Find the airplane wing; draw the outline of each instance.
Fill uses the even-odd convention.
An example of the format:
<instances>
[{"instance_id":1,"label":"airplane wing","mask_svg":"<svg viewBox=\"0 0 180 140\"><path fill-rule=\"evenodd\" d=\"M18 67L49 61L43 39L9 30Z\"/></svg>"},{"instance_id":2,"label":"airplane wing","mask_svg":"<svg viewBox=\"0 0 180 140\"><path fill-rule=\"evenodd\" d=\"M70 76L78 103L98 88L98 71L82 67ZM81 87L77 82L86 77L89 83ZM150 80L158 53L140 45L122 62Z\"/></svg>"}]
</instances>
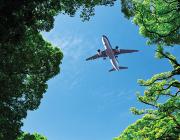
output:
<instances>
[{"instance_id":1,"label":"airplane wing","mask_svg":"<svg viewBox=\"0 0 180 140\"><path fill-rule=\"evenodd\" d=\"M91 60L92 60L103 57L103 58L108 56L106 55L105 51L103 51L99 54L96 54L86 59L86 61Z\"/></svg>"},{"instance_id":2,"label":"airplane wing","mask_svg":"<svg viewBox=\"0 0 180 140\"><path fill-rule=\"evenodd\" d=\"M114 54L117 55L121 54L128 53L138 52L140 50L133 50L119 49L113 49Z\"/></svg>"}]
</instances>

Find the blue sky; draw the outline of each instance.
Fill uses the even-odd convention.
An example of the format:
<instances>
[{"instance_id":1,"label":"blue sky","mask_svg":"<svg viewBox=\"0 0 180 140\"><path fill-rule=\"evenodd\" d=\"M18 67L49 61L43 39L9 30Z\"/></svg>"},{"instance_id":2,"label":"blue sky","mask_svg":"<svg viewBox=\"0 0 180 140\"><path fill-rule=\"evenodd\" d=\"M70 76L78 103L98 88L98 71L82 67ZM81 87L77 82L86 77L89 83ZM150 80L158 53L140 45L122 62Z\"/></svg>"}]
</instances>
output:
<instances>
[{"instance_id":1,"label":"blue sky","mask_svg":"<svg viewBox=\"0 0 180 140\"><path fill-rule=\"evenodd\" d=\"M64 53L64 57L60 74L48 81L48 91L45 93L38 110L34 111L29 111L27 117L24 121L23 130L32 133L37 132L46 136L50 140L111 140L118 135L129 125L136 121L140 117L132 115L129 109L133 106L140 108L144 108L143 104L138 103L136 99L136 91L143 91L142 87L138 86L137 79L145 79L149 78L154 74L170 70L170 67L166 60L158 60L154 58L154 47L146 46L146 39L138 34L138 29L131 21L124 18L120 10L120 5L118 0L113 7L96 7L95 16L88 22L82 22L77 14L74 18L63 15L58 15L55 19L55 23L54 28L48 33L42 33L45 39L61 49ZM96 53L96 49L104 49L100 38L103 34L109 37L110 42L113 47L117 45L121 48L128 49L137 49L141 52L130 54L125 54L118 57L120 65L129 67L129 69L118 72L108 72L112 67L109 61L100 59L95 61L85 61L86 58Z\"/></svg>"}]
</instances>

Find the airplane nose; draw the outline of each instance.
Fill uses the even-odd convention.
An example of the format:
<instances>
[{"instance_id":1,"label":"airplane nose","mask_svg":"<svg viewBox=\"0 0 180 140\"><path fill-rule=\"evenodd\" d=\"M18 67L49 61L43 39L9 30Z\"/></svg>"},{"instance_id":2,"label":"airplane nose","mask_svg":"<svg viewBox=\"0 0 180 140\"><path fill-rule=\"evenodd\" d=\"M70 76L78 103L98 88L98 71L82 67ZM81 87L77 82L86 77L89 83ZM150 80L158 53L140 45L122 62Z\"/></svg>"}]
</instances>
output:
<instances>
[{"instance_id":1,"label":"airplane nose","mask_svg":"<svg viewBox=\"0 0 180 140\"><path fill-rule=\"evenodd\" d=\"M104 38L106 38L106 36L104 35L101 36Z\"/></svg>"},{"instance_id":2,"label":"airplane nose","mask_svg":"<svg viewBox=\"0 0 180 140\"><path fill-rule=\"evenodd\" d=\"M104 43L106 41L104 40L108 40L105 38L108 38L104 35L102 35L102 39Z\"/></svg>"}]
</instances>

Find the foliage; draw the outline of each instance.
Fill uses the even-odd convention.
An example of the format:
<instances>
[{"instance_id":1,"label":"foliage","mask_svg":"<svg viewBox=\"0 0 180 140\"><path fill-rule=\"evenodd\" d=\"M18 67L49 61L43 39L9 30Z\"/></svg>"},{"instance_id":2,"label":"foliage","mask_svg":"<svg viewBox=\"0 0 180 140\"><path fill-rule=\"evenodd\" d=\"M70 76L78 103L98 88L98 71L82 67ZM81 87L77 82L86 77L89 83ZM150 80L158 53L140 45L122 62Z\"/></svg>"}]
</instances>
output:
<instances>
[{"instance_id":1,"label":"foliage","mask_svg":"<svg viewBox=\"0 0 180 140\"><path fill-rule=\"evenodd\" d=\"M20 137L17 138L17 140L46 140L48 139L43 136L36 133L35 134L23 133L22 133Z\"/></svg>"},{"instance_id":2,"label":"foliage","mask_svg":"<svg viewBox=\"0 0 180 140\"><path fill-rule=\"evenodd\" d=\"M22 118L25 118L27 114L27 110L32 110L37 109L40 103L41 98L43 97L43 93L46 91L47 87L46 81L57 74L59 71L59 64L61 63L62 55L61 51L57 48L51 46L51 44L43 40L42 36L37 32L32 32L28 31L23 41L16 45L5 43L7 44L0 45L0 53L1 51L0 60L0 66L1 64L0 73L0 84L1 82L0 91L1 91L0 98L0 139L4 139L8 140L15 139L16 135L18 135L20 127L22 126L22 121L21 123Z\"/></svg>"},{"instance_id":3,"label":"foliage","mask_svg":"<svg viewBox=\"0 0 180 140\"><path fill-rule=\"evenodd\" d=\"M112 6L115 0L92 0L94 1L88 0L87 1L81 0L37 0L39 1L33 0L27 0L29 1L21 0L0 0L0 42L5 42L12 41L12 39L15 41L22 39L28 27L32 28L33 30L42 31L48 31L53 28L54 18L58 13L65 14L67 14L71 16L74 16L77 11L81 10L80 18L81 17L83 21L84 20L89 20L91 15L92 17L94 14L94 7L99 5L103 5L107 6L108 5Z\"/></svg>"},{"instance_id":4,"label":"foliage","mask_svg":"<svg viewBox=\"0 0 180 140\"><path fill-rule=\"evenodd\" d=\"M134 10L132 0L121 0L121 10L123 14L124 12L125 17L129 19L130 17L134 16Z\"/></svg>"},{"instance_id":5,"label":"foliage","mask_svg":"<svg viewBox=\"0 0 180 140\"><path fill-rule=\"evenodd\" d=\"M154 75L151 79L147 80L139 80L139 84L146 87L146 89L143 96L138 93L137 95L138 101L150 106L152 107L148 109L139 110L135 108L131 108L131 110L134 114L139 115L145 114L145 116L144 117L128 127L119 137L115 138L115 140L132 140L130 139L139 140L152 140L156 139L163 140L177 140L180 136L180 97L179 92L180 94L180 83L176 78L177 75L180 75L180 65L172 54L166 53L165 54L161 46L160 48L157 49L157 55L161 57L162 58L168 58L173 68L173 70L171 71L158 74Z\"/></svg>"},{"instance_id":6,"label":"foliage","mask_svg":"<svg viewBox=\"0 0 180 140\"><path fill-rule=\"evenodd\" d=\"M125 15L127 18L133 17L133 22L137 25L138 25L140 30L140 34L144 36L149 38L148 44L156 43L155 44L167 45L171 45L180 44L180 31L179 33L180 27L180 1L178 0L121 0L122 6L122 11Z\"/></svg>"},{"instance_id":7,"label":"foliage","mask_svg":"<svg viewBox=\"0 0 180 140\"><path fill-rule=\"evenodd\" d=\"M139 80L138 83L146 88L143 95L138 92L137 97L138 101L150 107L145 109L140 110L133 107L131 110L134 114L139 115L145 115L140 119L133 124L126 128L120 136L114 139L117 140L175 140L180 139L180 82L178 77L180 74L180 64L177 60L175 56L170 53L165 51L164 48L170 45L172 46L180 44L180 1L178 0L121 0L122 6L122 10L126 17L130 19L131 18L135 24L139 26L140 30L140 34L149 39L148 45L153 44L157 45L156 53L156 57L160 59L168 59L172 67L171 71L159 73L147 80Z\"/></svg>"},{"instance_id":8,"label":"foliage","mask_svg":"<svg viewBox=\"0 0 180 140\"><path fill-rule=\"evenodd\" d=\"M119 137L114 139L115 140L160 140L164 139L169 140L176 140L180 137L178 135L179 131L176 127L175 123L173 121L170 117L166 117L157 119L157 116L151 115L153 114L150 114L146 115L142 118L137 121L133 124L128 127L128 128L124 130L123 134Z\"/></svg>"}]
</instances>

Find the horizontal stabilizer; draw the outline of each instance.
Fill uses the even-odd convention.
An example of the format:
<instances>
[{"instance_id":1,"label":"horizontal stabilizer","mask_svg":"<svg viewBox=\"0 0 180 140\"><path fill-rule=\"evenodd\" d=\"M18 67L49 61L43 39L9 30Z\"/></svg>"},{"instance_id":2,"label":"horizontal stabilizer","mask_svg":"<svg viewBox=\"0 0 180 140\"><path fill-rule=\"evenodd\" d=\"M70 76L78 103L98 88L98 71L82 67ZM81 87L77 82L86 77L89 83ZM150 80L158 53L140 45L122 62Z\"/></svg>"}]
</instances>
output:
<instances>
[{"instance_id":1,"label":"horizontal stabilizer","mask_svg":"<svg viewBox=\"0 0 180 140\"><path fill-rule=\"evenodd\" d=\"M124 67L120 66L119 69L128 69L128 67Z\"/></svg>"},{"instance_id":2,"label":"horizontal stabilizer","mask_svg":"<svg viewBox=\"0 0 180 140\"><path fill-rule=\"evenodd\" d=\"M119 69L128 69L128 67L125 67L119 66ZM117 69L113 68L108 71L110 72L115 71Z\"/></svg>"}]
</instances>

